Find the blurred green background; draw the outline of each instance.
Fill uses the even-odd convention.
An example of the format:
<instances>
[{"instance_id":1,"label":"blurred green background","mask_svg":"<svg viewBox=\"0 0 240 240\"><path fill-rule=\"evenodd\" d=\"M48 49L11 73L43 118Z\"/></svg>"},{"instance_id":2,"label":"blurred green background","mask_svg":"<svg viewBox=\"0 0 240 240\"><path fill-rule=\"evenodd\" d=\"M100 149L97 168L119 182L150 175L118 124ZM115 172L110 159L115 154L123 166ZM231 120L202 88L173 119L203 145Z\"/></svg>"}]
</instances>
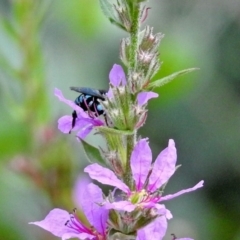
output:
<instances>
[{"instance_id":1,"label":"blurred green background","mask_svg":"<svg viewBox=\"0 0 240 240\"><path fill-rule=\"evenodd\" d=\"M53 93L55 87L61 89L66 97L74 100L77 94L70 91L69 86L86 86L96 88L108 88L108 73L114 63L120 64L119 55L119 42L127 34L109 23L102 13L97 0L70 0L66 1L48 0L0 0L0 162L0 240L51 240L58 239L27 222L41 220L52 207L61 207L71 211L75 205L72 200L72 190L76 179L87 162L81 147L73 135L62 135L57 128L57 120L60 116L71 113L71 109L57 100ZM240 240L240 4L239 0L151 0L148 4L151 8L146 24L154 27L155 32L162 31L165 35L160 48L162 67L155 79L186 68L199 67L200 71L184 76L157 90L160 97L151 101L147 123L140 131L141 137L149 137L154 157L166 146L169 138L173 138L176 142L178 153L178 163L182 165L170 181L166 189L167 194L195 185L200 180L205 180L205 188L165 203L175 217L169 222L169 229L165 239L170 240L173 232L179 237L189 236L198 240ZM97 146L101 144L101 138L90 136L86 139Z\"/></svg>"}]
</instances>

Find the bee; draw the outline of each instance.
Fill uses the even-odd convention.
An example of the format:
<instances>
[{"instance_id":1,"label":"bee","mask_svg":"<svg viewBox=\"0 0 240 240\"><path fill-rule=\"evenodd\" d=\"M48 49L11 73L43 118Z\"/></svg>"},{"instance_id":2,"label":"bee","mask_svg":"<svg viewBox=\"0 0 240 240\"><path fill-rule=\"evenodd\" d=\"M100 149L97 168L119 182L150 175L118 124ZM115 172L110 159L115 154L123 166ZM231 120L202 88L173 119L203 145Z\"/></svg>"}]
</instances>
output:
<instances>
[{"instance_id":1,"label":"bee","mask_svg":"<svg viewBox=\"0 0 240 240\"><path fill-rule=\"evenodd\" d=\"M75 100L74 103L83 109L83 110L88 112L89 116L93 118L102 115L105 117L106 115L102 105L101 106L101 102L98 100L104 101L105 99L106 90L99 90L90 88L82 87L70 87L71 90L81 93L80 94ZM72 127L73 129L76 123L77 114L75 110L74 110L72 114Z\"/></svg>"}]
</instances>

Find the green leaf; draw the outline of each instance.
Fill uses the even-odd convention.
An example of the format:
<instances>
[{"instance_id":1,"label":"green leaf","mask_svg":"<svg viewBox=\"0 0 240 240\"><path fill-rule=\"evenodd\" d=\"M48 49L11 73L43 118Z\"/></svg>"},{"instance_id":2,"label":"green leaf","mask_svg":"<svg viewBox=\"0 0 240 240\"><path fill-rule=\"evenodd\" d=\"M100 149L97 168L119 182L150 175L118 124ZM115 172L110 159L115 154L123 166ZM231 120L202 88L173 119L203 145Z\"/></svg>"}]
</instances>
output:
<instances>
[{"instance_id":1,"label":"green leaf","mask_svg":"<svg viewBox=\"0 0 240 240\"><path fill-rule=\"evenodd\" d=\"M96 129L98 129L101 133L106 134L121 135L125 135L125 136L134 134L134 131L126 130L120 130L112 128L101 126L100 127L96 127Z\"/></svg>"},{"instance_id":2,"label":"green leaf","mask_svg":"<svg viewBox=\"0 0 240 240\"><path fill-rule=\"evenodd\" d=\"M100 6L104 14L109 20L111 23L115 25L121 29L126 31L126 28L121 24L119 20L114 14L115 10L116 11L114 7L113 8L113 3L109 3L111 2L108 0L99 0L100 2Z\"/></svg>"},{"instance_id":3,"label":"green leaf","mask_svg":"<svg viewBox=\"0 0 240 240\"><path fill-rule=\"evenodd\" d=\"M107 0L99 0L100 2L100 6L102 10L105 15L106 16L113 21L115 20L115 17L113 13L114 10L112 4Z\"/></svg>"},{"instance_id":4,"label":"green leaf","mask_svg":"<svg viewBox=\"0 0 240 240\"><path fill-rule=\"evenodd\" d=\"M113 19L109 18L109 21L116 26L125 31L127 31L127 30L122 24L118 22Z\"/></svg>"},{"instance_id":5,"label":"green leaf","mask_svg":"<svg viewBox=\"0 0 240 240\"><path fill-rule=\"evenodd\" d=\"M90 162L97 162L101 164L106 165L106 164L100 153L99 149L91 145L83 140L81 140L82 145L85 153L87 157Z\"/></svg>"},{"instance_id":6,"label":"green leaf","mask_svg":"<svg viewBox=\"0 0 240 240\"><path fill-rule=\"evenodd\" d=\"M174 73L170 75L163 78L157 80L148 84L147 87L147 89L151 89L151 90L155 88L156 87L160 87L170 82L175 79L175 78L189 73L200 69L198 68L190 68L188 69L182 70Z\"/></svg>"}]
</instances>

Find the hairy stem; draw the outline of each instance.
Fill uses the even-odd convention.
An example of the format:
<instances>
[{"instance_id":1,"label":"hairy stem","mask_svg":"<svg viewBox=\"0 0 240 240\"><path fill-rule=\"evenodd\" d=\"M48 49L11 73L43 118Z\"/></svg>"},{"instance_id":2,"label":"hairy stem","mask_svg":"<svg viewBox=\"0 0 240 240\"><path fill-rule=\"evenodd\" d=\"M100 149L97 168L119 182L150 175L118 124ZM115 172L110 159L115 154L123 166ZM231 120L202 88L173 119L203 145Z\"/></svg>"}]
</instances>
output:
<instances>
[{"instance_id":1,"label":"hairy stem","mask_svg":"<svg viewBox=\"0 0 240 240\"><path fill-rule=\"evenodd\" d=\"M131 156L133 149L135 145L136 137L136 132L134 132L134 134L126 136L127 147L126 152L127 156L127 160L126 164L125 173L123 177L124 178L124 182L128 185L130 189L133 189L133 182L131 170L130 161Z\"/></svg>"},{"instance_id":2,"label":"hairy stem","mask_svg":"<svg viewBox=\"0 0 240 240\"><path fill-rule=\"evenodd\" d=\"M139 3L133 8L132 19L132 23L130 35L130 65L128 70L128 74L129 73L133 72L136 68L137 62L137 55L139 35L140 23L140 15L141 7Z\"/></svg>"}]
</instances>

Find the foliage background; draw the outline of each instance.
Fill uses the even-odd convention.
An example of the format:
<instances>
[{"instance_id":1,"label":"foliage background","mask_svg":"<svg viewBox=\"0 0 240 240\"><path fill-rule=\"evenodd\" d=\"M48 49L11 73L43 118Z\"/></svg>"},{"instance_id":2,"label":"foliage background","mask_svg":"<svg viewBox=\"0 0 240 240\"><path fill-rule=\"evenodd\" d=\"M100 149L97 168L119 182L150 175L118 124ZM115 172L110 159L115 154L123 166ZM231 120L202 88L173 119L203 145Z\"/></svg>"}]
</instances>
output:
<instances>
[{"instance_id":1,"label":"foliage background","mask_svg":"<svg viewBox=\"0 0 240 240\"><path fill-rule=\"evenodd\" d=\"M50 240L56 238L34 226L28 225L28 222L42 219L51 208L58 206L70 210L75 206L72 200L72 189L79 174L87 162L80 144L75 140L74 135L62 135L57 129L57 118L65 114L69 114L71 110L52 95L55 87L61 89L68 98L75 99L76 93L70 91L68 86L87 86L95 88L108 88L108 72L114 63L120 63L118 56L120 39L126 34L109 23L102 13L96 0L43 1L21 0L0 0L0 121L0 239L7 240ZM155 157L166 145L169 138L173 138L176 142L178 151L178 163L183 165L170 181L166 190L169 193L192 186L201 179L205 179L205 188L166 203L175 217L169 222L169 231L165 239L171 239L170 234L174 233L179 237L188 236L196 239L227 240L240 240L240 159L240 59L240 2L236 0L150 0L151 9L146 23L154 27L155 32L162 31L165 35L160 48L163 65L156 79L182 69L198 66L201 70L180 78L158 90L160 98L151 101L147 123L139 133L144 137L148 137ZM90 136L87 140L93 142L96 146L101 145L101 138Z\"/></svg>"}]
</instances>

